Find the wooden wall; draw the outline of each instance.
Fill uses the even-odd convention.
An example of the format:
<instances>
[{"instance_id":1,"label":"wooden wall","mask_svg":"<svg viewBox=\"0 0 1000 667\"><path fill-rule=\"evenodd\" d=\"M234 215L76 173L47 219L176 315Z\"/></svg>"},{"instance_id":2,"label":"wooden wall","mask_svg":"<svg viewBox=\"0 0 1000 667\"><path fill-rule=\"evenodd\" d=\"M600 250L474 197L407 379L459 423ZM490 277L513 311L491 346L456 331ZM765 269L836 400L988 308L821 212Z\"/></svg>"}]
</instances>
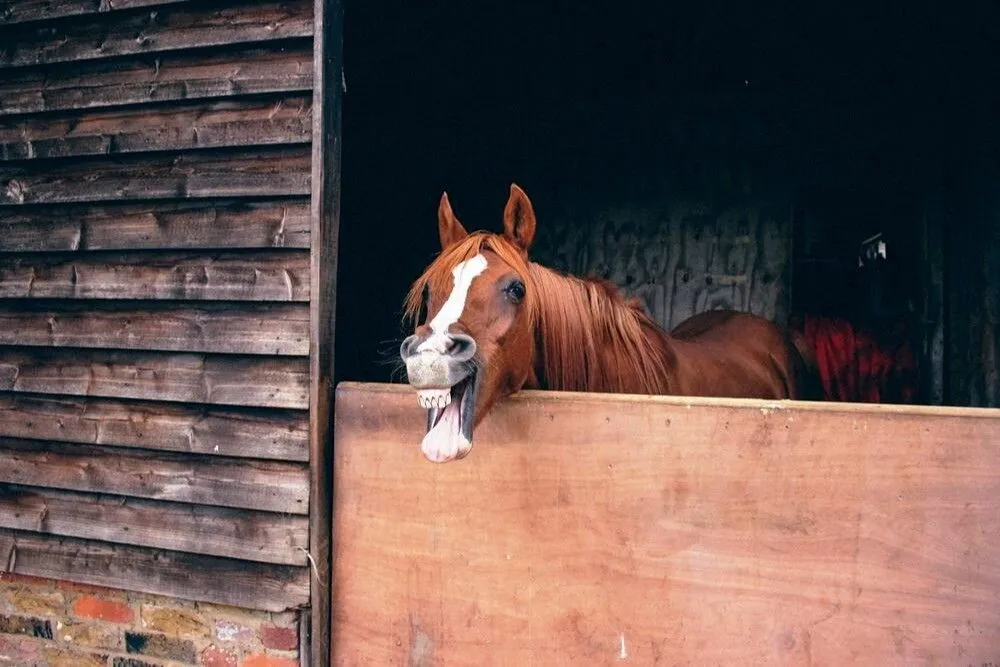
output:
<instances>
[{"instance_id":1,"label":"wooden wall","mask_svg":"<svg viewBox=\"0 0 1000 667\"><path fill-rule=\"evenodd\" d=\"M666 191L661 200L644 206L631 203L597 205L587 210L563 211L542 223L546 228L532 254L534 260L577 275L598 276L614 282L626 295L639 297L654 320L668 330L689 317L706 310L731 309L749 312L785 324L789 315L792 205L789 198L783 203L745 201L713 204L707 201L678 201Z\"/></svg>"},{"instance_id":2,"label":"wooden wall","mask_svg":"<svg viewBox=\"0 0 1000 667\"><path fill-rule=\"evenodd\" d=\"M949 204L944 215L944 272L947 326L945 332L947 343L945 361L946 390L949 403L962 405L1000 407L1000 162L984 147L958 171L962 179L952 183L948 191Z\"/></svg>"},{"instance_id":3,"label":"wooden wall","mask_svg":"<svg viewBox=\"0 0 1000 667\"><path fill-rule=\"evenodd\" d=\"M0 569L267 610L307 606L309 599L310 178L313 93L313 2L124 0L120 2L58 0L0 4L0 455Z\"/></svg>"},{"instance_id":4,"label":"wooden wall","mask_svg":"<svg viewBox=\"0 0 1000 667\"><path fill-rule=\"evenodd\" d=\"M524 392L498 405L477 431L476 445L466 460L442 465L429 464L418 451L424 418L407 386L340 384L337 395L336 458L334 663L341 664L509 664L513 665L702 664L990 664L1000 655L1000 541L1000 414L989 410Z\"/></svg>"},{"instance_id":5,"label":"wooden wall","mask_svg":"<svg viewBox=\"0 0 1000 667\"><path fill-rule=\"evenodd\" d=\"M750 312L781 323L788 321L791 293L791 239L795 196L789 155L783 151L789 130L767 100L691 96L665 101L636 100L587 105L566 110L567 121L580 122L582 135L545 145L548 134L540 129L540 138L529 145L545 158L525 170L525 182L541 184L535 191L541 206L538 237L531 254L536 261L579 275L598 276L612 281L630 296L640 297L652 317L668 330L696 313L714 309L732 309ZM562 173L570 164L578 172L569 178Z\"/></svg>"}]
</instances>

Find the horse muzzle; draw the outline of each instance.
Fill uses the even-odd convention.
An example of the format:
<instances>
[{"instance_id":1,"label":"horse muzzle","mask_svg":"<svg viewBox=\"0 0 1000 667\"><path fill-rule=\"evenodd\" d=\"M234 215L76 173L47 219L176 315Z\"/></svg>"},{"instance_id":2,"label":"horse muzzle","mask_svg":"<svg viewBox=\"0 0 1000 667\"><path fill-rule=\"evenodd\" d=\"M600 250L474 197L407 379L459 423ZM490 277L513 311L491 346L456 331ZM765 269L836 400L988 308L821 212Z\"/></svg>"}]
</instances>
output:
<instances>
[{"instance_id":1,"label":"horse muzzle","mask_svg":"<svg viewBox=\"0 0 1000 667\"><path fill-rule=\"evenodd\" d=\"M476 349L475 341L469 336L458 334L437 337L433 335L422 340L416 335L408 337L401 346L400 353L406 365L409 384L417 390L419 406L427 410L427 432L421 444L422 451L428 460L440 463L464 457L471 450L476 401L479 387L479 372L473 359Z\"/></svg>"}]
</instances>

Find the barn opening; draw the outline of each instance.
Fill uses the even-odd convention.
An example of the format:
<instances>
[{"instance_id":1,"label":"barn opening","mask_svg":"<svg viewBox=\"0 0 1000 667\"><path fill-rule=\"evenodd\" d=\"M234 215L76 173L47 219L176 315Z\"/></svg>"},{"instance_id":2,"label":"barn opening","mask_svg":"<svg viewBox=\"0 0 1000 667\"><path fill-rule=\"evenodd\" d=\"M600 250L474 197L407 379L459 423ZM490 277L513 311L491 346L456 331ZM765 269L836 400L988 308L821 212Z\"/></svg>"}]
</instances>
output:
<instances>
[{"instance_id":1,"label":"barn opening","mask_svg":"<svg viewBox=\"0 0 1000 667\"><path fill-rule=\"evenodd\" d=\"M396 364L402 299L408 286L438 250L434 208L443 189L468 227L498 230L508 185L517 181L533 199L540 221L533 259L562 270L605 276L643 300L655 319L668 328L700 310L729 306L802 327L811 318L841 318L862 332L875 328L890 358L905 342L914 363L898 362L903 380L881 400L964 406L1000 406L1000 210L996 78L989 68L1000 21L997 9L982 2L951 6L946 14L930 6L846 4L819 8L777 2L583 5L515 1L498 5L386 2L353 4L346 13L342 219L339 260L336 371L339 380L406 381ZM886 257L877 270L858 270L859 256L883 241Z\"/></svg>"}]
</instances>

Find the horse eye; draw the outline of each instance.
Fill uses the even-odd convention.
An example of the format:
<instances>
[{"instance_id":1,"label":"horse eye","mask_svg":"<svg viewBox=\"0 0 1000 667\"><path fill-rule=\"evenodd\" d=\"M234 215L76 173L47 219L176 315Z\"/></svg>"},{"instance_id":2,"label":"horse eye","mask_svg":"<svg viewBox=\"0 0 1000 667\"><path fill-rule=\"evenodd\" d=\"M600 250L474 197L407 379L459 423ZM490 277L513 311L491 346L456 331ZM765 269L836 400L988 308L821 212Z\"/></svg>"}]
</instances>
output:
<instances>
[{"instance_id":1,"label":"horse eye","mask_svg":"<svg viewBox=\"0 0 1000 667\"><path fill-rule=\"evenodd\" d=\"M505 292L509 298L510 298L515 302L519 302L525 297L525 287L522 281L514 281L505 288Z\"/></svg>"}]
</instances>

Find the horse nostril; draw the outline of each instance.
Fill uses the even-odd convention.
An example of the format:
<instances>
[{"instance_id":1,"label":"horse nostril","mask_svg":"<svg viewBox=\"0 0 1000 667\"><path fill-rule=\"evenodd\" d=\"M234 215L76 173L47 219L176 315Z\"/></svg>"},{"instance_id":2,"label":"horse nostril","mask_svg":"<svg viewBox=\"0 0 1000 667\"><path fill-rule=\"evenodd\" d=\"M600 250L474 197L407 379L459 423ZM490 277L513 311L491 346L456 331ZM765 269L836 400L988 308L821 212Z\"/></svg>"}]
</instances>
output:
<instances>
[{"instance_id":1,"label":"horse nostril","mask_svg":"<svg viewBox=\"0 0 1000 667\"><path fill-rule=\"evenodd\" d=\"M416 349L420 342L418 336L414 335L411 335L405 338L400 347L400 357L404 360L415 355L416 353Z\"/></svg>"},{"instance_id":2,"label":"horse nostril","mask_svg":"<svg viewBox=\"0 0 1000 667\"><path fill-rule=\"evenodd\" d=\"M463 334L454 334L451 337L448 353L452 358L458 361L466 361L470 359L475 355L477 348L475 340L470 336Z\"/></svg>"}]
</instances>

